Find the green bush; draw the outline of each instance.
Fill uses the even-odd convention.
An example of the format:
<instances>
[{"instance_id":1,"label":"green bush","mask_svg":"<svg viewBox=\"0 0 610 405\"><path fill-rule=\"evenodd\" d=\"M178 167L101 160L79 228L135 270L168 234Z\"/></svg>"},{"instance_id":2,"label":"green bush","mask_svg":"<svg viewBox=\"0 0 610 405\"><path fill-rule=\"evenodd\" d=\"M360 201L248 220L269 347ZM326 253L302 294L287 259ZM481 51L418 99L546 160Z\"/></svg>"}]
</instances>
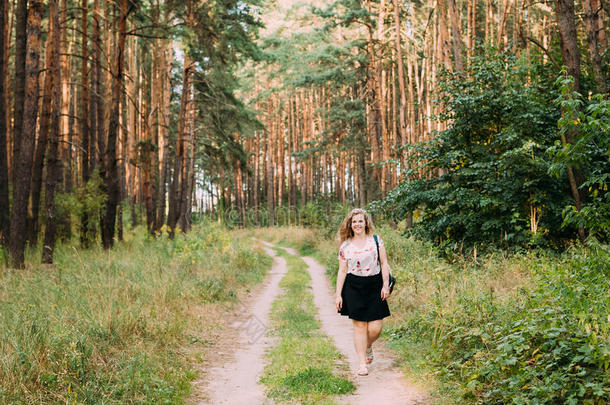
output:
<instances>
[{"instance_id":1,"label":"green bush","mask_svg":"<svg viewBox=\"0 0 610 405\"><path fill-rule=\"evenodd\" d=\"M539 250L510 255L500 250L479 258L452 256L453 262L442 259L438 248L413 236L407 237L388 227L380 226L377 231L384 240L391 268L398 279L397 287L389 301L392 314L385 322L385 336L401 355L411 374L420 369L437 379L434 395L443 403L470 404L605 404L610 395L610 248L591 240L589 248L572 248L562 254ZM320 239L316 248L320 260L326 267L329 277L334 280L337 270L337 251L334 241Z\"/></svg>"},{"instance_id":2,"label":"green bush","mask_svg":"<svg viewBox=\"0 0 610 405\"><path fill-rule=\"evenodd\" d=\"M478 269L468 266L463 274L441 270L437 277L437 285L424 287L426 291L437 290L428 295L428 302L413 306L390 334L391 340L429 344L425 357L443 377L447 385L458 384L454 389L455 402L474 402L484 404L567 404L602 403L610 396L610 327L608 321L610 310L610 257L607 246L600 245L589 251L581 250L569 252L562 256L512 257L509 262L524 261L530 272L510 294L498 294L480 282L481 272L492 272L488 264Z\"/></svg>"},{"instance_id":3,"label":"green bush","mask_svg":"<svg viewBox=\"0 0 610 405\"><path fill-rule=\"evenodd\" d=\"M556 146L550 150L555 162L551 167L551 172L560 175L564 175L569 165L579 170L586 179L581 186L581 192L587 196L582 207L579 211L573 203L564 208L564 226L583 227L592 235L607 242L610 237L610 192L608 188L610 176L610 101L602 95L596 95L587 100L577 93L571 91L571 77L562 77L557 81L561 91L561 96L557 98L556 102L565 111L559 122L559 129L566 139L569 133L575 138L573 144L557 142Z\"/></svg>"},{"instance_id":4,"label":"green bush","mask_svg":"<svg viewBox=\"0 0 610 405\"><path fill-rule=\"evenodd\" d=\"M557 93L539 72L531 73L536 67L514 57L505 55L487 55L473 58L465 74L448 74L440 88L444 95L441 101L445 112L438 118L449 123L448 128L430 140L414 146L409 154L412 168L406 179L382 201L371 205L374 211L384 213L395 220L400 220L410 213L415 213L415 232L452 250L474 249L475 244L480 250L492 247L510 248L517 246L531 247L563 244L562 240L575 235L573 227L562 228L562 211L570 199L567 178L563 175L559 177L549 175L550 160L546 151L559 139L557 124L561 109L553 103Z\"/></svg>"}]
</instances>

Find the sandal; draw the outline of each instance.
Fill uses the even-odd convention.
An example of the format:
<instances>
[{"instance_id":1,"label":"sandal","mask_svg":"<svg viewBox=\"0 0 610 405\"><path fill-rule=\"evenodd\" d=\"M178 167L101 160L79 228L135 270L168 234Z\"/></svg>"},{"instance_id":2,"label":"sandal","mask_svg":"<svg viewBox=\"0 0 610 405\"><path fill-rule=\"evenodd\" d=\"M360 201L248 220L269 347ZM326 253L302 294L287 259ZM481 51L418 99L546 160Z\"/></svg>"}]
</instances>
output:
<instances>
[{"instance_id":1,"label":"sandal","mask_svg":"<svg viewBox=\"0 0 610 405\"><path fill-rule=\"evenodd\" d=\"M366 366L365 365L361 365L357 372L357 374L360 376L364 376L368 375L368 370Z\"/></svg>"},{"instance_id":2,"label":"sandal","mask_svg":"<svg viewBox=\"0 0 610 405\"><path fill-rule=\"evenodd\" d=\"M368 347L366 350L366 363L368 364L372 363L372 362L374 358L372 350L372 347Z\"/></svg>"}]
</instances>

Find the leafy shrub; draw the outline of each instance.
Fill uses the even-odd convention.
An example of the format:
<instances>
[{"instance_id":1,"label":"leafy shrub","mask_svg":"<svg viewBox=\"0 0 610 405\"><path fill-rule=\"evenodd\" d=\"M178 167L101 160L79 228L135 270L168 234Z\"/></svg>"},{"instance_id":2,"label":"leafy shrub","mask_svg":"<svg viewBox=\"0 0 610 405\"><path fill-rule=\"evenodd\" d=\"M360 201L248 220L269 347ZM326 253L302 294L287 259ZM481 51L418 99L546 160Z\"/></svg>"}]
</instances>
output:
<instances>
[{"instance_id":1,"label":"leafy shrub","mask_svg":"<svg viewBox=\"0 0 610 405\"><path fill-rule=\"evenodd\" d=\"M572 229L561 230L561 213L570 196L565 176L558 178L548 174L549 164L547 150L558 139L557 126L560 110L553 102L557 92L549 89L543 75L530 73L531 67L514 57L503 55L489 55L473 59L465 75L448 74L441 87L445 96L441 100L445 110L440 119L449 123L448 128L429 141L413 146L410 155L412 169L407 178L382 201L371 207L398 220L415 211L415 231L420 235L443 244L451 249L472 248L475 244L483 248L491 246L501 247L549 245L574 234Z\"/></svg>"},{"instance_id":2,"label":"leafy shrub","mask_svg":"<svg viewBox=\"0 0 610 405\"><path fill-rule=\"evenodd\" d=\"M439 272L437 286L426 286L428 299L406 312L397 312L404 319L392 331L390 337L395 341L423 342L428 348L426 357L445 379L446 384L458 383L459 387L453 390L459 403L508 404L604 403L610 395L610 326L607 321L610 310L610 255L607 246L596 245L590 250L574 250L560 257L542 255L538 258L518 256L509 260L514 263L520 260L527 263L530 274L512 293L503 296L492 290L484 290L485 283L471 281L481 277L471 265L463 273ZM481 271L491 272L487 264ZM452 285L462 285L457 291Z\"/></svg>"},{"instance_id":3,"label":"leafy shrub","mask_svg":"<svg viewBox=\"0 0 610 405\"><path fill-rule=\"evenodd\" d=\"M555 102L564 110L564 115L559 121L559 128L565 138L569 132L574 138L574 144L557 142L555 147L550 149L555 162L550 168L552 173L562 176L570 165L581 171L586 179L581 186L581 193L586 194L587 198L579 211L573 203L564 208L564 226L584 227L590 234L605 241L610 237L610 192L608 186L610 182L610 101L601 95L597 95L586 101L580 94L570 91L571 77L560 77L557 82L560 87L561 95Z\"/></svg>"}]
</instances>

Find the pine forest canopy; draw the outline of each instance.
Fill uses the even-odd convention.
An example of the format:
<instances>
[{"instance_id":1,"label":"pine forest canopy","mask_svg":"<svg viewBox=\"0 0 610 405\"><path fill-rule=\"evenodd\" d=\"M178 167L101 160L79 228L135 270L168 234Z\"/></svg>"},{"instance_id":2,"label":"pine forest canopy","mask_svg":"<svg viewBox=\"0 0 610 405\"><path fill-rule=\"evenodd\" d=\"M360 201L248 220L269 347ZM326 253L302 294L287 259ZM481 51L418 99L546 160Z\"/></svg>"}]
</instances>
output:
<instances>
[{"instance_id":1,"label":"pine forest canopy","mask_svg":"<svg viewBox=\"0 0 610 405\"><path fill-rule=\"evenodd\" d=\"M151 234L189 230L193 209L240 226L284 222L283 213L291 220L315 224L317 211L346 205L365 206L451 248L479 246L564 246L569 240L593 236L606 241L610 227L609 175L608 42L608 1L450 0L404 2L396 0L280 1L119 0L16 0L2 3L1 17L0 177L0 235L13 265L23 266L25 245L36 246L43 231L43 261L51 262L56 238L69 238L77 234L84 247L100 240L106 249L122 237L124 209L135 226L141 214Z\"/></svg>"}]
</instances>

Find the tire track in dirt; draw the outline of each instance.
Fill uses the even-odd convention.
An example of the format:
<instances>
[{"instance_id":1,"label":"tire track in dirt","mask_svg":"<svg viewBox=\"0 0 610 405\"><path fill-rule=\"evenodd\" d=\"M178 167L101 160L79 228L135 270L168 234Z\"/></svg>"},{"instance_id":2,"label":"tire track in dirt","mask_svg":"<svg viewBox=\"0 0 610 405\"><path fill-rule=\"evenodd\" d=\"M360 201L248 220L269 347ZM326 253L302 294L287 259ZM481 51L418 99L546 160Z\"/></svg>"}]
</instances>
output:
<instances>
[{"instance_id":1,"label":"tire track in dirt","mask_svg":"<svg viewBox=\"0 0 610 405\"><path fill-rule=\"evenodd\" d=\"M266 335L271 305L280 293L279 283L288 270L285 259L277 256L272 249L264 248L265 252L274 258L272 267L262 285L234 311L226 316L231 320L230 327L223 331L212 348L208 351L203 370L203 377L194 384L194 393L189 402L200 404L229 404L233 405L272 404L271 400L265 397L264 387L258 382L263 373L265 352L273 343L272 339Z\"/></svg>"},{"instance_id":2,"label":"tire track in dirt","mask_svg":"<svg viewBox=\"0 0 610 405\"><path fill-rule=\"evenodd\" d=\"M194 383L194 393L188 402L199 404L221 404L242 405L273 404L272 400L265 397L264 388L259 382L264 368L264 353L273 345L273 338L266 335L271 306L281 291L279 283L289 269L284 258L277 256L271 243L264 242L266 253L273 257L273 265L264 282L242 304L238 309L227 315L230 327L223 331L206 356L202 378ZM396 356L379 341L374 346L375 360L369 367L369 376L356 376L358 361L353 345L351 320L338 314L334 302L334 290L325 274L325 268L312 258L300 256L296 250L289 248L282 248L290 254L300 257L307 264L312 283L314 301L323 332L332 339L336 347L347 359L354 376L353 380L357 388L356 393L334 398L341 404L362 404L381 403L385 405L422 405L428 403L427 394L420 387L409 382L395 364Z\"/></svg>"},{"instance_id":3,"label":"tire track in dirt","mask_svg":"<svg viewBox=\"0 0 610 405\"><path fill-rule=\"evenodd\" d=\"M340 403L347 404L368 404L377 403L387 405L416 405L428 403L428 397L425 391L416 385L409 382L395 364L397 358L395 354L385 347L383 341L379 340L373 345L375 359L368 367L369 371L369 376L357 376L358 359L353 346L353 329L351 320L338 314L335 307L334 290L325 274L325 268L313 258L300 256L295 249L283 248L289 253L301 258L308 266L308 271L311 277L315 304L318 311L318 317L321 323L323 332L333 339L335 346L346 358L355 377L354 381L357 387L356 393L352 395L347 395L337 398Z\"/></svg>"}]
</instances>

